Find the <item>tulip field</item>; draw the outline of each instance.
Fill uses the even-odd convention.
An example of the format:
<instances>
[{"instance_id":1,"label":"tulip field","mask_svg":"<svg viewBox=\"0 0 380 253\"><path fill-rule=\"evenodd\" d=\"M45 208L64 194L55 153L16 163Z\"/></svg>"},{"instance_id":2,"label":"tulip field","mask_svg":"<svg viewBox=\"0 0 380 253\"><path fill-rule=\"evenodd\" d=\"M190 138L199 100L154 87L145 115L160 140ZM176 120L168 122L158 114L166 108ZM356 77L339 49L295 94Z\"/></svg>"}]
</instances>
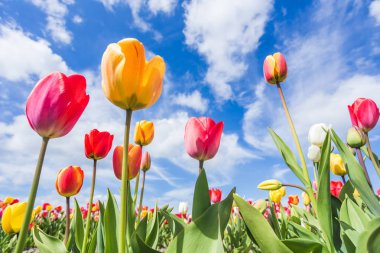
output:
<instances>
[{"instance_id":1,"label":"tulip field","mask_svg":"<svg viewBox=\"0 0 380 253\"><path fill-rule=\"evenodd\" d=\"M263 177L257 188L265 192L265 198L252 202L241 195L238 188L232 188L228 193L208 186L208 162L218 154L224 128L223 118L190 117L183 131L185 145L183 149L193 160L199 171L194 187L192 207L186 202L180 202L177 213L173 211L175 207L161 203L147 207L145 194L146 176L151 170L151 154L144 150L160 132L155 132L154 123L148 119L138 121L132 130L131 119L142 110L148 110L161 96L166 67L164 59L157 55L147 60L144 45L136 39L128 38L111 44L105 49L101 63L102 91L108 100L123 116L119 121L124 123L124 139L116 141L123 144L116 147L114 135L105 129L95 129L83 134L84 159L92 166L92 171L83 172L82 167L70 165L58 171L55 183L56 191L62 197L60 206L36 202L37 192L50 140L57 138L64 138L75 126L91 99L87 92L86 76L79 74L66 75L60 72L47 73L34 87L27 99L25 112L30 126L41 138L41 147L27 200L10 196L0 201L1 228L0 233L0 252L7 253L28 251L46 253L65 253L70 252L93 253L158 252L179 253L260 252L268 253L287 252L380 252L380 191L371 181L368 171L376 171L380 177L380 162L376 153L371 147L371 130L376 127L380 113L375 101L368 98L358 98L348 106L347 119L351 126L345 133L338 133L329 125L317 122L310 128L308 136L309 149L303 150L283 92L288 74L287 62L283 53L276 53L265 58L263 65L263 78L272 89L278 91L278 98L282 104L283 117L287 119L293 143L287 143L270 127L268 131L282 159L282 164L291 170L297 179L293 182L282 182L276 179ZM106 192L107 200L99 201L94 199L97 176L97 166L104 159L112 160L114 174L121 192ZM91 179L91 189L88 197L81 191L85 176ZM81 207L75 198L79 195L87 199L87 205ZM287 189L295 188L299 194L287 195ZM308 169L307 162L313 164L313 169ZM339 180L332 180L332 175L338 176Z\"/></svg>"}]
</instances>

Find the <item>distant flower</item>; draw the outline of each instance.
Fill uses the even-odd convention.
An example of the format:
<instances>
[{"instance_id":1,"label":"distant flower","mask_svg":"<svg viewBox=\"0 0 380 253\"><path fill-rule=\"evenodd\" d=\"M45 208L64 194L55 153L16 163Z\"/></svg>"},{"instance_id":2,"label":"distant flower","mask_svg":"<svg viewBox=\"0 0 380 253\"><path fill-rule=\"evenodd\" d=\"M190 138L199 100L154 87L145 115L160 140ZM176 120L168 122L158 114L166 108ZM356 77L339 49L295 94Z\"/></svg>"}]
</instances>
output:
<instances>
[{"instance_id":1,"label":"distant flower","mask_svg":"<svg viewBox=\"0 0 380 253\"><path fill-rule=\"evenodd\" d=\"M219 203L221 200L222 195L222 191L220 189L216 189L212 188L213 189L209 189L209 193L211 202L215 204L215 203Z\"/></svg>"},{"instance_id":2,"label":"distant flower","mask_svg":"<svg viewBox=\"0 0 380 253\"><path fill-rule=\"evenodd\" d=\"M341 190L343 186L342 182L340 181L331 181L330 184L330 191L332 195L338 198Z\"/></svg>"}]
</instances>

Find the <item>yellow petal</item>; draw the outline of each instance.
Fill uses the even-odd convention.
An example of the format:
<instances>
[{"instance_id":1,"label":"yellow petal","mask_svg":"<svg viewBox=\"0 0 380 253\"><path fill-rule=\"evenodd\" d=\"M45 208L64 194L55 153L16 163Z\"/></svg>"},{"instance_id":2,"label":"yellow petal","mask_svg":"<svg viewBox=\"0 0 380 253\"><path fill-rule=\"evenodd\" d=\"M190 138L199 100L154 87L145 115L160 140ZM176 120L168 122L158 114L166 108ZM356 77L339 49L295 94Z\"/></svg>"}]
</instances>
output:
<instances>
[{"instance_id":1,"label":"yellow petal","mask_svg":"<svg viewBox=\"0 0 380 253\"><path fill-rule=\"evenodd\" d=\"M2 227L5 233L9 234L13 232L12 230L11 223L10 224L12 217L12 206L8 206L5 210L2 217Z\"/></svg>"}]
</instances>

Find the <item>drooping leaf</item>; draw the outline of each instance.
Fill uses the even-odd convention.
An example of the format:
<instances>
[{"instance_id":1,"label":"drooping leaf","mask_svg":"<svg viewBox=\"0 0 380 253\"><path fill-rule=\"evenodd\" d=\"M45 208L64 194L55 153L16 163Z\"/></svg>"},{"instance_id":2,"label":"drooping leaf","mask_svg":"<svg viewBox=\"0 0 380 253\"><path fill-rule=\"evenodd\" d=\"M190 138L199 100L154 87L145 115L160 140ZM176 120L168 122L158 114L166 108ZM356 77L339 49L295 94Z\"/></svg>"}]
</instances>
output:
<instances>
[{"instance_id":1,"label":"drooping leaf","mask_svg":"<svg viewBox=\"0 0 380 253\"><path fill-rule=\"evenodd\" d=\"M324 249L324 246L320 243L313 240L306 239L302 238L294 238L290 239L287 239L282 241L285 245L295 253L299 253L310 252L314 253L329 252L327 249Z\"/></svg>"},{"instance_id":2,"label":"drooping leaf","mask_svg":"<svg viewBox=\"0 0 380 253\"><path fill-rule=\"evenodd\" d=\"M262 214L244 200L235 194L234 199L239 209L245 223L252 235L252 236L259 246L262 252L266 253L279 252L287 253L293 252L280 241Z\"/></svg>"}]
</instances>

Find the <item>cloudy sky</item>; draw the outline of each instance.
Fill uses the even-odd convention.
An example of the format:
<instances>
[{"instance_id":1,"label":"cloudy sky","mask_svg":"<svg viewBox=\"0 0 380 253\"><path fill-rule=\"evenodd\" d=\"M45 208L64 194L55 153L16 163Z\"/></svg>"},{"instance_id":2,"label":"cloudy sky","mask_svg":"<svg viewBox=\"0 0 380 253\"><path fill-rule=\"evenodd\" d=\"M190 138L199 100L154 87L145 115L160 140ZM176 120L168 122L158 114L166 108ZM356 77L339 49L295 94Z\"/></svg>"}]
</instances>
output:
<instances>
[{"instance_id":1,"label":"cloudy sky","mask_svg":"<svg viewBox=\"0 0 380 253\"><path fill-rule=\"evenodd\" d=\"M80 165L85 172L85 182L79 198L82 205L87 200L91 177L91 161L84 157L83 135L94 128L115 134L114 145L121 145L123 137L124 112L107 101L101 90L100 63L102 55L108 44L131 36L144 43L149 57L158 54L165 59L167 67L162 96L156 104L147 110L135 112L132 123L144 119L154 121L156 130L154 142L148 148L152 157L152 168L147 175L146 202L151 206L156 200L161 205L168 203L175 206L181 201L191 201L194 184L198 172L197 163L186 154L183 141L184 127L189 117L209 116L216 121L224 121L225 127L219 152L214 159L205 163L211 187L220 187L225 194L235 185L240 195L253 200L266 196L255 187L262 179L277 178L285 182L298 182L281 160L267 131L270 126L294 148L293 144L276 88L263 83L262 63L266 55L281 51L287 58L289 73L283 89L305 152L307 152L307 131L312 124L323 122L331 124L343 139L350 123L347 107L358 97L368 97L380 103L380 1L322 1L202 0L102 0L86 1L64 0L0 0L0 199L9 195L26 200L32 179L40 145L40 137L29 127L25 114L25 100L38 79L52 71L84 74L87 80L87 90L91 97L88 107L74 129L66 137L50 140L38 192L37 204L46 201L63 205L63 198L56 193L55 180L57 172L68 165ZM108 187L117 195L120 183L114 176L110 155L98 163L96 198L104 199ZM375 150L379 150L380 131L376 129L371 133ZM368 163L373 182L380 188L380 181ZM289 193L300 193L289 189Z\"/></svg>"}]
</instances>

